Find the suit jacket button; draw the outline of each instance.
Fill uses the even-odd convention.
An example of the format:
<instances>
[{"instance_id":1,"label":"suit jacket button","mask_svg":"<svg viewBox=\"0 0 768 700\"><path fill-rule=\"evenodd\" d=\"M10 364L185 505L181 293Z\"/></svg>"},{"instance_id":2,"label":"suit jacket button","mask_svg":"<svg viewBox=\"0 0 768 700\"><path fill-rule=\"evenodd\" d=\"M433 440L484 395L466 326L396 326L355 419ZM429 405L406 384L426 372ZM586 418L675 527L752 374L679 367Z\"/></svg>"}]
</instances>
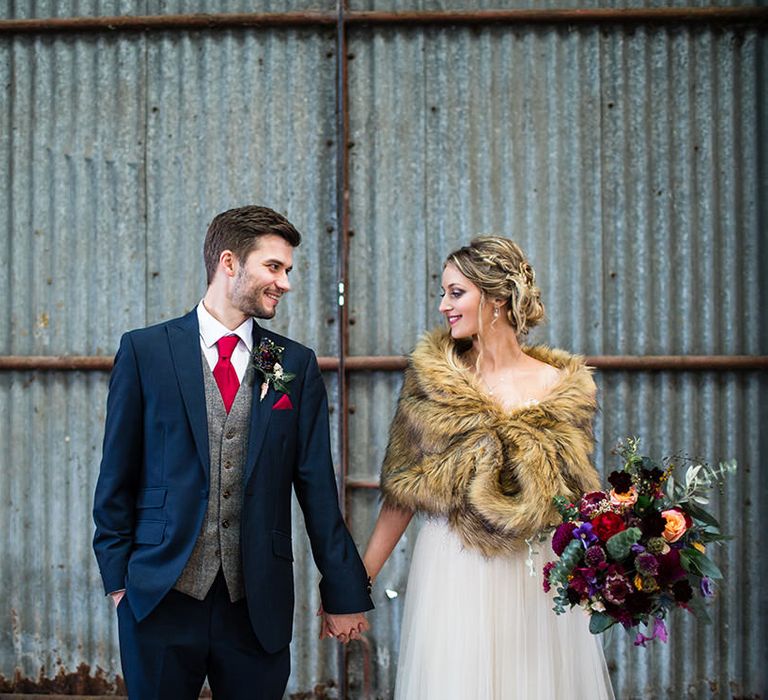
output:
<instances>
[{"instance_id":1,"label":"suit jacket button","mask_svg":"<svg viewBox=\"0 0 768 700\"><path fill-rule=\"evenodd\" d=\"M223 520L221 526L222 524L222 528L227 529L229 526L229 521L227 520Z\"/></svg>"},{"instance_id":2,"label":"suit jacket button","mask_svg":"<svg viewBox=\"0 0 768 700\"><path fill-rule=\"evenodd\" d=\"M225 499L229 498L230 496L231 495L229 490L226 490L222 493L222 497Z\"/></svg>"},{"instance_id":3,"label":"suit jacket button","mask_svg":"<svg viewBox=\"0 0 768 700\"><path fill-rule=\"evenodd\" d=\"M230 460L228 460L224 462L224 468L226 469L230 469L232 465Z\"/></svg>"},{"instance_id":4,"label":"suit jacket button","mask_svg":"<svg viewBox=\"0 0 768 700\"><path fill-rule=\"evenodd\" d=\"M235 430L231 429L226 433L225 437L228 439L231 439L235 437Z\"/></svg>"}]
</instances>

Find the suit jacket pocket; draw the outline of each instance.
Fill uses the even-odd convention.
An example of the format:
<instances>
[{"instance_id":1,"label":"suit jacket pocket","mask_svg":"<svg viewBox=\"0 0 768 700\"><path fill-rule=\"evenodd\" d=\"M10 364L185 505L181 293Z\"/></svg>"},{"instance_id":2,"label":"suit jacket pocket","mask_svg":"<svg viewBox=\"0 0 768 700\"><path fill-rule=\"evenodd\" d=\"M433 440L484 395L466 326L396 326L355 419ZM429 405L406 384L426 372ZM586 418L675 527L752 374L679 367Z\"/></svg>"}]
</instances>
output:
<instances>
[{"instance_id":1,"label":"suit jacket pocket","mask_svg":"<svg viewBox=\"0 0 768 700\"><path fill-rule=\"evenodd\" d=\"M293 561L292 546L292 538L286 534L275 530L272 534L272 544L273 554L289 561Z\"/></svg>"},{"instance_id":2,"label":"suit jacket pocket","mask_svg":"<svg viewBox=\"0 0 768 700\"><path fill-rule=\"evenodd\" d=\"M162 542L167 522L155 520L137 520L134 536L134 543L139 544L145 544L156 545Z\"/></svg>"},{"instance_id":3,"label":"suit jacket pocket","mask_svg":"<svg viewBox=\"0 0 768 700\"><path fill-rule=\"evenodd\" d=\"M140 490L137 496L136 505L136 509L153 508L162 508L165 504L167 489L166 487L153 487Z\"/></svg>"}]
</instances>

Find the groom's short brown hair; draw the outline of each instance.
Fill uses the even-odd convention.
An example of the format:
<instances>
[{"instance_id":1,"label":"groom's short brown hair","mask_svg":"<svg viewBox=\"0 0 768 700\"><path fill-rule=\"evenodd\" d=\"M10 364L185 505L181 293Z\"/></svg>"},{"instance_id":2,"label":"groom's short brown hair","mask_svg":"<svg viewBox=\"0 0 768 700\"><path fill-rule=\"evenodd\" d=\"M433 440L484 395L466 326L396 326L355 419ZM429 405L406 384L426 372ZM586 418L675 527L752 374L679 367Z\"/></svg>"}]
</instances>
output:
<instances>
[{"instance_id":1,"label":"groom's short brown hair","mask_svg":"<svg viewBox=\"0 0 768 700\"><path fill-rule=\"evenodd\" d=\"M249 205L228 210L217 215L212 221L206 233L203 252L208 284L212 283L221 253L225 250L231 250L239 261L243 261L258 243L259 238L269 234L280 236L292 246L297 248L301 241L301 235L285 217L271 209L261 206Z\"/></svg>"}]
</instances>

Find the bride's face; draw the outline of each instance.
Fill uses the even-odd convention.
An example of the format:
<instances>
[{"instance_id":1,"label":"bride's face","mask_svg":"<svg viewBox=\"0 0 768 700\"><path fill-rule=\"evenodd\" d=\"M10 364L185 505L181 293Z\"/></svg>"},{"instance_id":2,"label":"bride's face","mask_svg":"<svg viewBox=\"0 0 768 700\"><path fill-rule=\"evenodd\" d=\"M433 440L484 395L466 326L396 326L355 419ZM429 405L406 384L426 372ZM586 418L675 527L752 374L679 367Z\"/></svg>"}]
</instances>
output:
<instances>
[{"instance_id":1,"label":"bride's face","mask_svg":"<svg viewBox=\"0 0 768 700\"><path fill-rule=\"evenodd\" d=\"M480 310L481 292L479 288L460 272L454 264L448 263L443 270L442 279L442 298L439 308L440 313L444 315L449 325L452 338L457 339L475 336L479 333L480 323Z\"/></svg>"}]
</instances>

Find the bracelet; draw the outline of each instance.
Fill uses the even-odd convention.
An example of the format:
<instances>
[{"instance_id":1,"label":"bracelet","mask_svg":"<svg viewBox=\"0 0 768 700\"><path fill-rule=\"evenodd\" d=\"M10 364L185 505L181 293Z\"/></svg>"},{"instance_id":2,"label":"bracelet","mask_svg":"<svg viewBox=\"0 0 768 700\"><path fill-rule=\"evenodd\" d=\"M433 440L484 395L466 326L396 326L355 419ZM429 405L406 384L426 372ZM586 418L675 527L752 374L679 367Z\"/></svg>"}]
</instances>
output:
<instances>
[{"instance_id":1,"label":"bracelet","mask_svg":"<svg viewBox=\"0 0 768 700\"><path fill-rule=\"evenodd\" d=\"M373 583L371 577L369 576L367 577L366 590L369 596L372 592Z\"/></svg>"}]
</instances>

